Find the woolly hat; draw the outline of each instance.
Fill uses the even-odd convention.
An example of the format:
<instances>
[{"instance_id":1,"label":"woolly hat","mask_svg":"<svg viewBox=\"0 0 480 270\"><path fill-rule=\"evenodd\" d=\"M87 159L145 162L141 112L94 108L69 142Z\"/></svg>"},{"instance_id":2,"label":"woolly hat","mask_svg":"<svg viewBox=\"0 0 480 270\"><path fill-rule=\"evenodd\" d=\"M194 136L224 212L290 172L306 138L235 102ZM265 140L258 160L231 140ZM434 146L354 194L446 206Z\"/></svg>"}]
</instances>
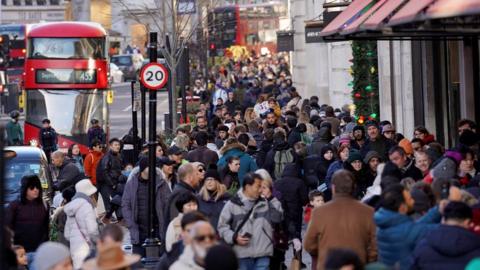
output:
<instances>
[{"instance_id":1,"label":"woolly hat","mask_svg":"<svg viewBox=\"0 0 480 270\"><path fill-rule=\"evenodd\" d=\"M353 132L357 131L355 130L361 130L364 134L365 132L365 128L363 126L357 125L353 128Z\"/></svg>"},{"instance_id":2,"label":"woolly hat","mask_svg":"<svg viewBox=\"0 0 480 270\"><path fill-rule=\"evenodd\" d=\"M398 144L401 148L403 148L406 154L408 155L412 155L414 152L413 148L410 141L407 138L403 138Z\"/></svg>"},{"instance_id":3,"label":"woolly hat","mask_svg":"<svg viewBox=\"0 0 480 270\"><path fill-rule=\"evenodd\" d=\"M75 189L77 193L82 193L88 196L90 196L96 193L97 192L97 188L91 183L90 179L85 179L80 181L75 184Z\"/></svg>"},{"instance_id":4,"label":"woolly hat","mask_svg":"<svg viewBox=\"0 0 480 270\"><path fill-rule=\"evenodd\" d=\"M346 144L350 143L350 136L347 134L342 134L340 137L339 141L339 145L342 145L344 143L348 143Z\"/></svg>"},{"instance_id":5,"label":"woolly hat","mask_svg":"<svg viewBox=\"0 0 480 270\"><path fill-rule=\"evenodd\" d=\"M378 152L372 150L368 152L367 153L363 161L366 164L368 164L372 158L376 158L380 161L382 161L382 159L381 157L378 153Z\"/></svg>"},{"instance_id":6,"label":"woolly hat","mask_svg":"<svg viewBox=\"0 0 480 270\"><path fill-rule=\"evenodd\" d=\"M349 152L349 156L347 162L350 163L351 163L358 160L362 162L363 162L362 156L361 155L359 151L357 150L352 150Z\"/></svg>"},{"instance_id":7,"label":"woolly hat","mask_svg":"<svg viewBox=\"0 0 480 270\"><path fill-rule=\"evenodd\" d=\"M205 258L205 270L238 270L238 260L235 253L232 248L226 245L217 245L210 248Z\"/></svg>"},{"instance_id":8,"label":"woolly hat","mask_svg":"<svg viewBox=\"0 0 480 270\"><path fill-rule=\"evenodd\" d=\"M379 127L378 123L374 120L370 120L365 123L365 127L368 129L368 127L373 126L377 127L375 128L379 128Z\"/></svg>"},{"instance_id":9,"label":"woolly hat","mask_svg":"<svg viewBox=\"0 0 480 270\"><path fill-rule=\"evenodd\" d=\"M70 257L70 253L67 247L62 244L54 242L46 242L41 244L37 250L34 258L33 265L36 270L48 270L53 268L57 264L61 262Z\"/></svg>"},{"instance_id":10,"label":"woolly hat","mask_svg":"<svg viewBox=\"0 0 480 270\"><path fill-rule=\"evenodd\" d=\"M142 157L139 162L139 171L140 173L144 171L148 166L149 161L147 157Z\"/></svg>"},{"instance_id":11,"label":"woolly hat","mask_svg":"<svg viewBox=\"0 0 480 270\"><path fill-rule=\"evenodd\" d=\"M213 164L211 164L205 174L205 178L203 179L206 179L210 177L217 181L220 181L220 176L217 169L217 166Z\"/></svg>"},{"instance_id":12,"label":"woolly hat","mask_svg":"<svg viewBox=\"0 0 480 270\"><path fill-rule=\"evenodd\" d=\"M229 130L229 128L227 126L223 125L219 125L217 128L218 133L219 132L221 131L228 132Z\"/></svg>"}]
</instances>

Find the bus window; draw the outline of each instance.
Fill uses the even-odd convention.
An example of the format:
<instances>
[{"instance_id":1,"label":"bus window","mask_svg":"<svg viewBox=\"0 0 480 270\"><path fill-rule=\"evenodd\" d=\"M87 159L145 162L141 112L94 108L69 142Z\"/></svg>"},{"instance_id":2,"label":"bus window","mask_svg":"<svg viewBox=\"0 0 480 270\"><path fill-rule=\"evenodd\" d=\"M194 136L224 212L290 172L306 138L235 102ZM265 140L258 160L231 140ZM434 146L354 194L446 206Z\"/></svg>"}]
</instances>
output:
<instances>
[{"instance_id":1,"label":"bus window","mask_svg":"<svg viewBox=\"0 0 480 270\"><path fill-rule=\"evenodd\" d=\"M61 59L105 59L106 54L105 43L105 38L32 38L30 41L30 49L28 57L36 59L50 58Z\"/></svg>"}]
</instances>

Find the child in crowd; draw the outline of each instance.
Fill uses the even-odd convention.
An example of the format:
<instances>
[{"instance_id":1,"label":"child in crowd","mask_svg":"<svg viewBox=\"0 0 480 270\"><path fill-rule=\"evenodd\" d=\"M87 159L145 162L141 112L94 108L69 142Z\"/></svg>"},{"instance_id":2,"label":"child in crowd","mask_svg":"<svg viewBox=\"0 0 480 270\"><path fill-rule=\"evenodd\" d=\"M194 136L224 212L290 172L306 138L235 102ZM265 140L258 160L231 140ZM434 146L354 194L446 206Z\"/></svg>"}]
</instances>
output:
<instances>
[{"instance_id":1,"label":"child in crowd","mask_svg":"<svg viewBox=\"0 0 480 270\"><path fill-rule=\"evenodd\" d=\"M306 224L308 224L310 220L312 210L315 208L322 206L325 202L324 198L324 194L320 191L316 190L312 190L309 194L309 204L306 206L305 211L304 220Z\"/></svg>"},{"instance_id":2,"label":"child in crowd","mask_svg":"<svg viewBox=\"0 0 480 270\"><path fill-rule=\"evenodd\" d=\"M324 195L321 191L317 190L312 190L309 194L309 204L306 206L305 211L304 220L307 225L310 222L311 214L314 208L317 208L325 204ZM312 256L312 268L310 269L316 269L317 256Z\"/></svg>"},{"instance_id":3,"label":"child in crowd","mask_svg":"<svg viewBox=\"0 0 480 270\"><path fill-rule=\"evenodd\" d=\"M19 245L14 245L13 248L16 254L18 268L16 269L21 270L27 270L28 268L28 260L25 249L23 246Z\"/></svg>"}]
</instances>

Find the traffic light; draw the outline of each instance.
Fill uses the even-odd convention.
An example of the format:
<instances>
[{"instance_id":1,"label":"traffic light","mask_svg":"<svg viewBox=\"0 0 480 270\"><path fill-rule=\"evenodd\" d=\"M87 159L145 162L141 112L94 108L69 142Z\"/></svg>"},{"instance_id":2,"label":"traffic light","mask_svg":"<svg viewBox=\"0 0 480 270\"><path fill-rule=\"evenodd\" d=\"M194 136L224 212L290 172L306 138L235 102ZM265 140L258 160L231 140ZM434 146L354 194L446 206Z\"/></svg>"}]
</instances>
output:
<instances>
[{"instance_id":1,"label":"traffic light","mask_svg":"<svg viewBox=\"0 0 480 270\"><path fill-rule=\"evenodd\" d=\"M209 56L212 57L217 56L217 52L215 43L211 42L213 43L210 43L209 48Z\"/></svg>"},{"instance_id":2,"label":"traffic light","mask_svg":"<svg viewBox=\"0 0 480 270\"><path fill-rule=\"evenodd\" d=\"M6 67L8 63L9 59L9 36L7 35L1 35L0 38L0 67Z\"/></svg>"}]
</instances>

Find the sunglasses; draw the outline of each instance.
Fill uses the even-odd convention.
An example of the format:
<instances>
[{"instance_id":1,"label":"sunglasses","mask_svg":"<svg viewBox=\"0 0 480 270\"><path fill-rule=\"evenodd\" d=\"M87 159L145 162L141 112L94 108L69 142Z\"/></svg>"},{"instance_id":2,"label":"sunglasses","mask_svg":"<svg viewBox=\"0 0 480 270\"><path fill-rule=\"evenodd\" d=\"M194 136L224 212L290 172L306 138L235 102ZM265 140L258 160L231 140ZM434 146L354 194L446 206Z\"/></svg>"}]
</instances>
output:
<instances>
[{"instance_id":1,"label":"sunglasses","mask_svg":"<svg viewBox=\"0 0 480 270\"><path fill-rule=\"evenodd\" d=\"M208 240L213 241L217 239L216 235L212 234L208 234L210 235L204 235L196 236L194 239L198 242L203 242L208 239Z\"/></svg>"}]
</instances>

